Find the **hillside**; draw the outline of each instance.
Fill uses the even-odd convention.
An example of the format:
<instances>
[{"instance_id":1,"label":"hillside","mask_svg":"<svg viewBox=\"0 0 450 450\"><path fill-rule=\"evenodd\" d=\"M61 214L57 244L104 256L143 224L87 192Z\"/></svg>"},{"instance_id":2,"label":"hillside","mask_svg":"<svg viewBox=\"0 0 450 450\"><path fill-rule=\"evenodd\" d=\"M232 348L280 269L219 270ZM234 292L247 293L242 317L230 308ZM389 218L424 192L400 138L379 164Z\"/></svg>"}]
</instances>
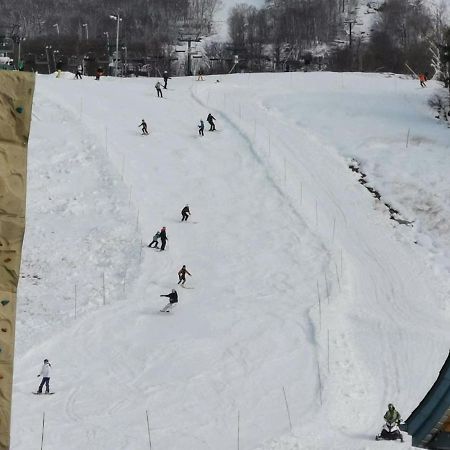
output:
<instances>
[{"instance_id":1,"label":"hillside","mask_svg":"<svg viewBox=\"0 0 450 450\"><path fill-rule=\"evenodd\" d=\"M42 412L45 417L45 450L135 450L148 448L146 409L149 413L152 449L225 450L236 446L238 413L241 449L264 450L333 449L397 449L400 444L374 441L388 402L394 402L405 419L433 382L449 350L450 232L448 130L436 121L425 103L437 84L420 90L417 81L383 74L283 73L279 74L239 74L198 82L188 78L172 78L162 100L155 97L153 79L65 79L38 75L29 156L28 219L19 292L12 442L14 450L35 449L40 441ZM53 364L52 388L57 394L46 397L33 396L41 363L47 357ZM160 253L145 246L159 227L168 227L168 250ZM383 202L376 200L347 166L355 157L371 186L381 193ZM172 314L159 313L165 299L158 297L176 287L181 299ZM197 122L210 112L216 117L218 131L197 135ZM184 288L177 288L177 272L184 263L192 274ZM386 202L393 206L412 227L390 220ZM193 215L187 223L180 223L180 210L188 202ZM143 117L149 122L150 136L140 136L137 127ZM289 405L292 433L286 411L284 392Z\"/></svg>"}]
</instances>

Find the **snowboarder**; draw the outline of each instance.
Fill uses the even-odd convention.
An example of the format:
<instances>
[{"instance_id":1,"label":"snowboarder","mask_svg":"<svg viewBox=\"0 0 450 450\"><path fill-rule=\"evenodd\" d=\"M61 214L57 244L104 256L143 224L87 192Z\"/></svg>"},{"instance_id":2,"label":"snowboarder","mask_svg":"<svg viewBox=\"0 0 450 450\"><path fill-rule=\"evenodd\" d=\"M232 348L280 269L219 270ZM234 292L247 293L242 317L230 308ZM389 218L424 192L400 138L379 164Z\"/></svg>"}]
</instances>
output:
<instances>
[{"instance_id":1,"label":"snowboarder","mask_svg":"<svg viewBox=\"0 0 450 450\"><path fill-rule=\"evenodd\" d=\"M162 227L161 232L160 230L161 247L160 251L164 251L165 249L166 243L168 239L166 232L166 227Z\"/></svg>"},{"instance_id":2,"label":"snowboarder","mask_svg":"<svg viewBox=\"0 0 450 450\"><path fill-rule=\"evenodd\" d=\"M161 84L158 80L157 83L156 82L155 87L157 92L157 96L163 98L161 87Z\"/></svg>"},{"instance_id":3,"label":"snowboarder","mask_svg":"<svg viewBox=\"0 0 450 450\"><path fill-rule=\"evenodd\" d=\"M200 136L204 136L204 124L203 120L200 120L200 124L198 125L199 131L198 131Z\"/></svg>"},{"instance_id":4,"label":"snowboarder","mask_svg":"<svg viewBox=\"0 0 450 450\"><path fill-rule=\"evenodd\" d=\"M152 242L147 246L150 248L160 248L158 246L158 240L160 237L160 233L158 230L153 237L153 238ZM155 246L153 247L153 244L155 244Z\"/></svg>"},{"instance_id":5,"label":"snowboarder","mask_svg":"<svg viewBox=\"0 0 450 450\"><path fill-rule=\"evenodd\" d=\"M186 205L182 210L181 212L182 216L182 220L180 221L187 221L188 217L191 215L189 207L189 205Z\"/></svg>"},{"instance_id":6,"label":"snowboarder","mask_svg":"<svg viewBox=\"0 0 450 450\"><path fill-rule=\"evenodd\" d=\"M215 131L216 129L214 122L214 120L217 120L211 114L210 112L207 117L207 121L210 125L210 127L209 131Z\"/></svg>"},{"instance_id":7,"label":"snowboarder","mask_svg":"<svg viewBox=\"0 0 450 450\"><path fill-rule=\"evenodd\" d=\"M83 66L79 65L78 64L77 69L75 76L75 79L82 79L82 67Z\"/></svg>"},{"instance_id":8,"label":"snowboarder","mask_svg":"<svg viewBox=\"0 0 450 450\"><path fill-rule=\"evenodd\" d=\"M426 87L425 81L426 83L427 79L427 78L424 73L420 73L419 76L420 86L422 87Z\"/></svg>"},{"instance_id":9,"label":"snowboarder","mask_svg":"<svg viewBox=\"0 0 450 450\"><path fill-rule=\"evenodd\" d=\"M187 275L192 276L187 270L185 265L184 264L180 270L179 269L178 275L179 279L178 284L182 283L181 284L183 287L186 281L186 274L189 274Z\"/></svg>"},{"instance_id":10,"label":"snowboarder","mask_svg":"<svg viewBox=\"0 0 450 450\"><path fill-rule=\"evenodd\" d=\"M147 135L149 134L147 129L147 125L144 119L142 119L142 121L140 125L139 124L139 128L142 128L142 135Z\"/></svg>"},{"instance_id":11,"label":"snowboarder","mask_svg":"<svg viewBox=\"0 0 450 450\"><path fill-rule=\"evenodd\" d=\"M167 71L164 71L163 75L164 83L164 89L167 89L167 83L168 79L172 79L169 76Z\"/></svg>"},{"instance_id":12,"label":"snowboarder","mask_svg":"<svg viewBox=\"0 0 450 450\"><path fill-rule=\"evenodd\" d=\"M50 379L51 365L48 360L49 359L44 359L44 362L40 372L41 373L36 376L38 377L42 376L42 380L40 384L37 392L38 394L42 394L42 389L45 384L47 395L50 391L49 384Z\"/></svg>"},{"instance_id":13,"label":"snowboarder","mask_svg":"<svg viewBox=\"0 0 450 450\"><path fill-rule=\"evenodd\" d=\"M162 297L168 297L169 299L169 303L160 310L162 312L169 312L176 303L178 303L178 295L175 289L172 289L171 293L170 293L166 295L163 294L159 296Z\"/></svg>"}]
</instances>

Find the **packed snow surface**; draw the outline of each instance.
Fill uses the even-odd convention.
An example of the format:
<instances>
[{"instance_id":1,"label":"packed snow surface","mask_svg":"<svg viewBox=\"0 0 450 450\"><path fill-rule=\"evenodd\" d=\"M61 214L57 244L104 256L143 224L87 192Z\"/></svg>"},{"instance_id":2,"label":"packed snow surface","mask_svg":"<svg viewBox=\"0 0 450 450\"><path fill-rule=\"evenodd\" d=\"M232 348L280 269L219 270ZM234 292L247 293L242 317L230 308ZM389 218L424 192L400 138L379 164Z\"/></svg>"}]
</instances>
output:
<instances>
[{"instance_id":1,"label":"packed snow surface","mask_svg":"<svg viewBox=\"0 0 450 450\"><path fill-rule=\"evenodd\" d=\"M152 79L102 79L44 76L37 77L29 155L28 213L19 296L11 449L26 450L39 447L45 411L45 450L134 450L150 448L169 450L223 450L238 447L249 450L344 449L397 449L401 443L375 442L388 402L393 402L405 419L434 382L449 350L450 188L449 130L435 119L426 99L440 88L434 83L421 90L418 81L385 74L287 73L279 74L240 74L197 81L192 78L172 78L162 100L157 98ZM51 396L33 396L43 358L52 362ZM145 247L160 227L167 226L168 248L162 253ZM382 195L382 202L374 198L347 166L354 157L370 185ZM216 117L217 131L198 136L196 124L210 112ZM178 288L179 303L170 314L159 312L170 289ZM177 286L177 272L184 263L191 274L184 289ZM390 204L409 225L390 220L386 203ZM150 136L142 136L137 128L143 117L149 125ZM193 215L181 224L180 210L188 203Z\"/></svg>"}]
</instances>

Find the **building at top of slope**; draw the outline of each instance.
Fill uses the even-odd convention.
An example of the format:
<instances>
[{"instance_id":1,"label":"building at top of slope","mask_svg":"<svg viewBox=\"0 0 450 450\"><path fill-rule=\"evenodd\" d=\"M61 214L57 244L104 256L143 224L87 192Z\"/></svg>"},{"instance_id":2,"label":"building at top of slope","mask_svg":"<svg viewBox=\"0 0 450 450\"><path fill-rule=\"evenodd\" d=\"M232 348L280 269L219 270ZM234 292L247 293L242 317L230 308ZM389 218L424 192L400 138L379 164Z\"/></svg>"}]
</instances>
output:
<instances>
[{"instance_id":1,"label":"building at top of slope","mask_svg":"<svg viewBox=\"0 0 450 450\"><path fill-rule=\"evenodd\" d=\"M412 444L416 447L437 450L450 450L450 352L436 381L424 398L408 418L402 428L412 436Z\"/></svg>"}]
</instances>

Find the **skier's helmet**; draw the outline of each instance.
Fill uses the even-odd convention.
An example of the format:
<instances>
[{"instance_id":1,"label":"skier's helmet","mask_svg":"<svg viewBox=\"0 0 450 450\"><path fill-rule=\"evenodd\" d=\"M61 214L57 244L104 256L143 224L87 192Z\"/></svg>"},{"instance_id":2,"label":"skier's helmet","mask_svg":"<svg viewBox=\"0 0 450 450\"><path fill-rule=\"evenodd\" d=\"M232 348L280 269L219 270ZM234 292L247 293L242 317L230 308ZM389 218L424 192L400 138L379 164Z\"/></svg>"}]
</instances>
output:
<instances>
[{"instance_id":1,"label":"skier's helmet","mask_svg":"<svg viewBox=\"0 0 450 450\"><path fill-rule=\"evenodd\" d=\"M388 404L388 409L394 409L394 405L391 403Z\"/></svg>"},{"instance_id":2,"label":"skier's helmet","mask_svg":"<svg viewBox=\"0 0 450 450\"><path fill-rule=\"evenodd\" d=\"M174 289L172 289L172 293L175 293L177 291Z\"/></svg>"},{"instance_id":3,"label":"skier's helmet","mask_svg":"<svg viewBox=\"0 0 450 450\"><path fill-rule=\"evenodd\" d=\"M48 363L49 362L48 359L44 359L44 363Z\"/></svg>"}]
</instances>

